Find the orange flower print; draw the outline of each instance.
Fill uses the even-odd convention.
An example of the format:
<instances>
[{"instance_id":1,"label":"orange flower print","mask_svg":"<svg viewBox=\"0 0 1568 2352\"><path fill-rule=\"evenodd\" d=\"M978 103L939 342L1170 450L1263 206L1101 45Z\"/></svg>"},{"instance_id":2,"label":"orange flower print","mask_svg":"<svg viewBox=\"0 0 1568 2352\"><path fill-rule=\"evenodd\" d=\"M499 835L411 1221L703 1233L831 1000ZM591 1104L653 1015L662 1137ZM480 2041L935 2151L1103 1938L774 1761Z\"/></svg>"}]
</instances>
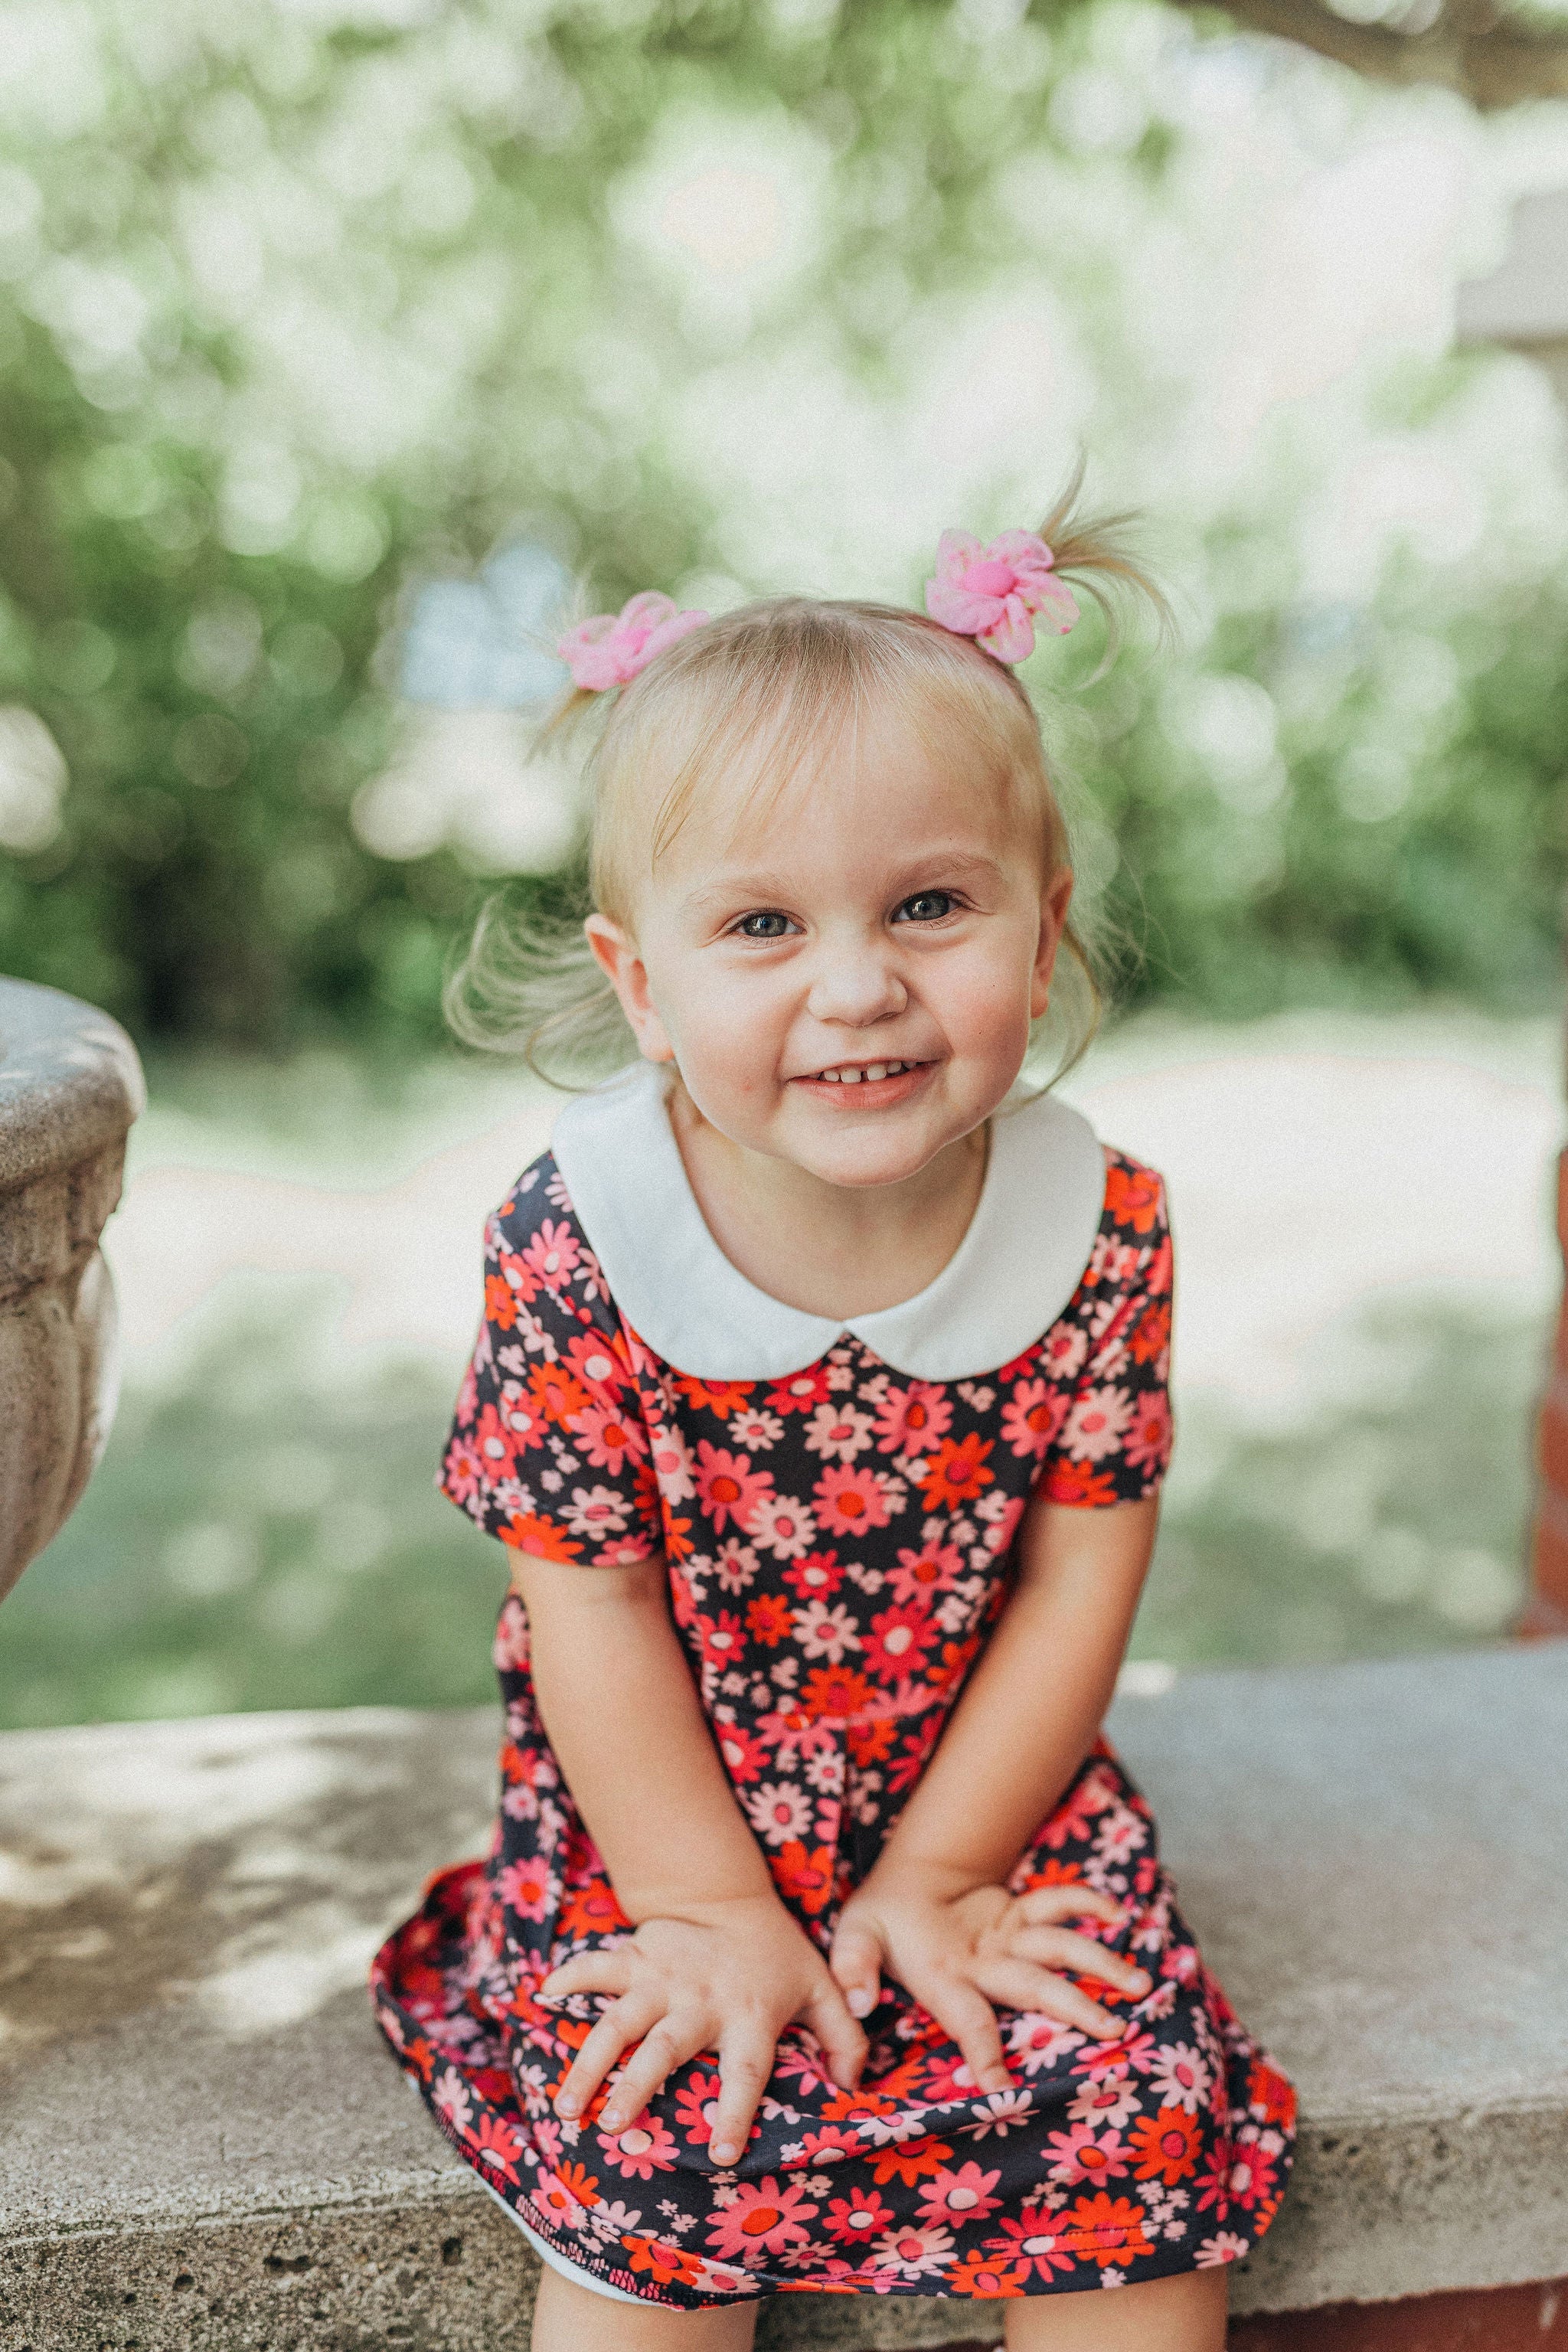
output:
<instances>
[{"instance_id":1,"label":"orange flower print","mask_svg":"<svg viewBox=\"0 0 1568 2352\"><path fill-rule=\"evenodd\" d=\"M1182 2105L1163 2106L1155 2116L1142 2116L1131 2126L1128 2138L1134 2157L1134 2176L1140 2179L1160 2179L1169 2188L1195 2171L1201 2146L1201 2137L1197 2117Z\"/></svg>"},{"instance_id":2,"label":"orange flower print","mask_svg":"<svg viewBox=\"0 0 1568 2352\"><path fill-rule=\"evenodd\" d=\"M543 1559L563 1562L574 1560L581 1556L584 1546L571 1539L554 1521L531 1514L515 1514L497 1530L503 1543Z\"/></svg>"},{"instance_id":3,"label":"orange flower print","mask_svg":"<svg viewBox=\"0 0 1568 2352\"><path fill-rule=\"evenodd\" d=\"M678 1374L674 1384L679 1392L696 1409L709 1412L724 1420L752 1397L757 1384L753 1381L710 1381Z\"/></svg>"},{"instance_id":4,"label":"orange flower print","mask_svg":"<svg viewBox=\"0 0 1568 2352\"><path fill-rule=\"evenodd\" d=\"M1131 1333L1129 1344L1132 1359L1139 1363L1150 1363L1159 1358L1171 1341L1172 1311L1169 1300L1159 1300L1149 1307L1140 1318Z\"/></svg>"},{"instance_id":5,"label":"orange flower print","mask_svg":"<svg viewBox=\"0 0 1568 2352\"><path fill-rule=\"evenodd\" d=\"M607 1879L594 1879L580 1886L565 1889L558 1913L563 1932L572 1939L607 1935L629 1928L631 1923L626 1917Z\"/></svg>"},{"instance_id":6,"label":"orange flower print","mask_svg":"<svg viewBox=\"0 0 1568 2352\"><path fill-rule=\"evenodd\" d=\"M658 2286L677 2283L693 2286L700 2274L701 2265L699 2258L674 2245L650 2236L627 2236L621 2241L629 2257L628 2266L632 2273L648 2276Z\"/></svg>"},{"instance_id":7,"label":"orange flower print","mask_svg":"<svg viewBox=\"0 0 1568 2352\"><path fill-rule=\"evenodd\" d=\"M1042 1491L1050 1501L1080 1507L1105 1507L1119 1500L1113 1472L1095 1469L1089 1463L1061 1463L1053 1466L1043 1480Z\"/></svg>"},{"instance_id":8,"label":"orange flower print","mask_svg":"<svg viewBox=\"0 0 1568 2352\"><path fill-rule=\"evenodd\" d=\"M588 1392L574 1375L560 1365L543 1365L534 1368L530 1376L530 1387L535 1405L547 1418L564 1429L589 1402Z\"/></svg>"},{"instance_id":9,"label":"orange flower print","mask_svg":"<svg viewBox=\"0 0 1568 2352\"><path fill-rule=\"evenodd\" d=\"M816 1667L806 1678L801 1693L802 1708L809 1719L847 1717L857 1714L868 1703L872 1688L864 1674L846 1666Z\"/></svg>"},{"instance_id":10,"label":"orange flower print","mask_svg":"<svg viewBox=\"0 0 1568 2352\"><path fill-rule=\"evenodd\" d=\"M831 1849L820 1845L809 1851L796 1839L786 1843L770 1861L780 1893L814 1916L825 1907L832 1894L835 1858Z\"/></svg>"},{"instance_id":11,"label":"orange flower print","mask_svg":"<svg viewBox=\"0 0 1568 2352\"><path fill-rule=\"evenodd\" d=\"M977 2252L966 2254L944 2274L943 2292L951 2295L991 2299L1019 2296L1025 2294L1024 2274L1016 2266Z\"/></svg>"},{"instance_id":12,"label":"orange flower print","mask_svg":"<svg viewBox=\"0 0 1568 2352\"><path fill-rule=\"evenodd\" d=\"M961 1441L944 1440L928 1464L926 1474L920 1483L929 1510L935 1511L956 1508L977 1498L986 1486L993 1484L994 1474L984 1465L994 1445L994 1439L984 1439L973 1432Z\"/></svg>"},{"instance_id":13,"label":"orange flower print","mask_svg":"<svg viewBox=\"0 0 1568 2352\"><path fill-rule=\"evenodd\" d=\"M872 2180L879 2187L896 2179L907 2187L915 2187L921 2179L939 2170L953 2154L951 2146L926 2136L893 2143L876 2150L871 2160Z\"/></svg>"},{"instance_id":14,"label":"orange flower print","mask_svg":"<svg viewBox=\"0 0 1568 2352\"><path fill-rule=\"evenodd\" d=\"M486 1276L484 1286L486 1321L501 1332L509 1332L514 1328L517 1316L517 1302L510 1287L501 1276L491 1274Z\"/></svg>"},{"instance_id":15,"label":"orange flower print","mask_svg":"<svg viewBox=\"0 0 1568 2352\"><path fill-rule=\"evenodd\" d=\"M1113 2264L1120 2267L1153 2252L1154 2249L1146 2233L1146 2215L1143 2208L1128 2199L1115 2198L1104 2191L1078 2199L1071 2206L1068 2214L1079 2256L1103 2268Z\"/></svg>"},{"instance_id":16,"label":"orange flower print","mask_svg":"<svg viewBox=\"0 0 1568 2352\"><path fill-rule=\"evenodd\" d=\"M1105 1199L1106 1211L1117 1224L1142 1235L1153 1233L1159 1213L1163 1190L1160 1178L1151 1170L1113 1160L1108 1168Z\"/></svg>"},{"instance_id":17,"label":"orange flower print","mask_svg":"<svg viewBox=\"0 0 1568 2352\"><path fill-rule=\"evenodd\" d=\"M746 1612L747 1630L754 1640L767 1647L775 1647L790 1632L793 1613L787 1601L778 1593L764 1593L757 1596L749 1602Z\"/></svg>"}]
</instances>

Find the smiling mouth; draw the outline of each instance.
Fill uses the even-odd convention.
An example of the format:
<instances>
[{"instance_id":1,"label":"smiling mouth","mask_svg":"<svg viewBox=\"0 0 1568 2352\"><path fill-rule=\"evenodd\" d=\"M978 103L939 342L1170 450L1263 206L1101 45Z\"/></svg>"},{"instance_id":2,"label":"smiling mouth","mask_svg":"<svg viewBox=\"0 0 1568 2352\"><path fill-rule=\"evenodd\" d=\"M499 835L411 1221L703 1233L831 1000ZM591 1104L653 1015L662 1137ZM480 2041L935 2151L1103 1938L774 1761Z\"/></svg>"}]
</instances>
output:
<instances>
[{"instance_id":1,"label":"smiling mouth","mask_svg":"<svg viewBox=\"0 0 1568 2352\"><path fill-rule=\"evenodd\" d=\"M836 1066L805 1075L814 1082L836 1083L847 1085L872 1082L922 1067L924 1064L911 1060L890 1059L855 1066Z\"/></svg>"}]
</instances>

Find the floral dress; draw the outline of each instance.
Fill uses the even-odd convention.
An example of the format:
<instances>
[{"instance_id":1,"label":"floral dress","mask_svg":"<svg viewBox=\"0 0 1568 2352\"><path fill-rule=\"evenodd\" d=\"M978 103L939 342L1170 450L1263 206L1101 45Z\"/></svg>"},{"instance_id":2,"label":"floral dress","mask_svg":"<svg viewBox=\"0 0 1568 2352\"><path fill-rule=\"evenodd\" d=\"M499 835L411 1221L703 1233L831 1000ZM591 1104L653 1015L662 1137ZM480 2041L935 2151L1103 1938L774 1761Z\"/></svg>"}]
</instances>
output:
<instances>
[{"instance_id":1,"label":"floral dress","mask_svg":"<svg viewBox=\"0 0 1568 2352\"><path fill-rule=\"evenodd\" d=\"M565 1958L630 1932L537 1712L523 1605L508 1596L494 1651L505 1709L499 1818L489 1858L445 1872L376 1957L372 1985L381 2028L451 2142L552 2257L613 2291L685 2310L776 2292L1003 2298L1115 2285L1234 2261L1267 2230L1282 2196L1294 2132L1292 2088L1235 2018L1177 1909L1148 1806L1100 1740L1016 1864L1012 1889L1082 1883L1127 1905L1124 1927L1083 1929L1147 1968L1154 1982L1142 2000L1084 1980L1122 2029L1102 2042L1041 2014L1000 2011L1012 2087L982 2094L945 2032L895 1983L867 2022L871 2052L858 2089L840 2090L806 2028L786 2030L742 2160L723 2169L707 2155L717 2079L711 2054L682 2065L630 2128L602 2130L603 2091L577 2122L556 2117L552 2096L604 2002L588 1994L541 2006L536 1989ZM1008 1594L1012 1540L1031 1496L1088 1509L1150 1495L1167 1465L1171 1251L1159 1177L1111 1150L1087 1263L1049 1327L982 1377L910 1378L847 1329L815 1360L780 1376L706 1378L666 1359L626 1317L551 1153L527 1170L488 1227L485 1318L439 1483L482 1528L572 1574L662 1555L673 1616L729 1779L789 1911L825 1950L842 1904L874 1864Z\"/></svg>"}]
</instances>

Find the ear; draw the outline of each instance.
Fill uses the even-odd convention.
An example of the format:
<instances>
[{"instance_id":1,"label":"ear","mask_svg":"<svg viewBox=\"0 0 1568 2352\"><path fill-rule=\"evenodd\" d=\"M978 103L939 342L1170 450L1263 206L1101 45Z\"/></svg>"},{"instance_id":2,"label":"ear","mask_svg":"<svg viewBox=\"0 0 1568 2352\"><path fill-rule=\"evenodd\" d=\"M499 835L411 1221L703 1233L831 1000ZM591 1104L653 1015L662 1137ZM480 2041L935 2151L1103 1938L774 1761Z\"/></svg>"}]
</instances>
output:
<instances>
[{"instance_id":1,"label":"ear","mask_svg":"<svg viewBox=\"0 0 1568 2352\"><path fill-rule=\"evenodd\" d=\"M643 1057L656 1064L674 1060L674 1048L649 992L647 970L630 932L596 911L585 919L584 929L591 951L614 988Z\"/></svg>"},{"instance_id":2,"label":"ear","mask_svg":"<svg viewBox=\"0 0 1568 2352\"><path fill-rule=\"evenodd\" d=\"M1031 978L1030 1019L1039 1019L1047 1009L1054 967L1073 893L1074 877L1070 869L1063 869L1051 878L1042 892L1040 926L1036 960Z\"/></svg>"}]
</instances>

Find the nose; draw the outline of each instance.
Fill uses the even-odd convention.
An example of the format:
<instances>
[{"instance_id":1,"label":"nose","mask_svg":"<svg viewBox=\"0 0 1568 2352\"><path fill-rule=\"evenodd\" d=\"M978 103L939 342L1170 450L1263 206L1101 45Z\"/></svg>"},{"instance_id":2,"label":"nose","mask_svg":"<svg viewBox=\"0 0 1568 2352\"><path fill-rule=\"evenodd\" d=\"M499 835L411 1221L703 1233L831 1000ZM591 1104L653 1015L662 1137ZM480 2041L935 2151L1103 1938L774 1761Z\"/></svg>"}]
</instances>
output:
<instances>
[{"instance_id":1,"label":"nose","mask_svg":"<svg viewBox=\"0 0 1568 2352\"><path fill-rule=\"evenodd\" d=\"M908 991L885 944L871 940L853 942L842 940L825 947L807 995L807 1010L814 1018L835 1025L863 1028L902 1013L909 1001Z\"/></svg>"}]
</instances>

